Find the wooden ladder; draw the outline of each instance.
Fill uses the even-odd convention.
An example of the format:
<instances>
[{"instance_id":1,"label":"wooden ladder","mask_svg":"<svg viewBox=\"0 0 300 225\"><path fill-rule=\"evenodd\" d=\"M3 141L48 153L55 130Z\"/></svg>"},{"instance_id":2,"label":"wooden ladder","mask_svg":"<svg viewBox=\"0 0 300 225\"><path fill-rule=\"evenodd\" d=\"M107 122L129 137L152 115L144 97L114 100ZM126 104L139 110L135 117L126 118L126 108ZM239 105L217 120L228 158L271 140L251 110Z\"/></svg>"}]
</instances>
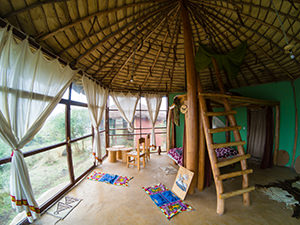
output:
<instances>
[{"instance_id":1,"label":"wooden ladder","mask_svg":"<svg viewBox=\"0 0 300 225\"><path fill-rule=\"evenodd\" d=\"M251 169L247 169L247 164L246 160L251 157L249 154L245 154L243 145L246 143L242 139L239 131L241 127L237 125L234 115L237 112L232 110L226 97L222 98L223 103L225 111L221 112L208 112L206 103L205 98L205 94L201 93L201 88L199 91L199 99L201 114L205 136L214 179L216 188L217 196L217 213L221 216L224 212L224 200L227 198L243 194L243 201L244 205L250 205L250 197L249 192L255 189L255 187L249 187L248 182L248 174L254 171ZM215 151L216 148L226 147L228 146L237 146L238 151L238 155L232 158L223 161L218 161ZM238 176L242 176L242 189L226 193L224 193L223 188L223 180ZM212 129L210 125L209 117L213 116L225 116L229 119L230 126L222 128L218 128ZM217 144L213 142L213 134L228 131L233 131L235 141L233 142L219 143ZM220 174L220 167L222 167L236 163L237 162L241 162L241 169L242 170L225 174ZM218 85L223 95L225 91L221 81L219 72L217 66L216 62L213 58L213 63L215 68L218 84Z\"/></svg>"}]
</instances>

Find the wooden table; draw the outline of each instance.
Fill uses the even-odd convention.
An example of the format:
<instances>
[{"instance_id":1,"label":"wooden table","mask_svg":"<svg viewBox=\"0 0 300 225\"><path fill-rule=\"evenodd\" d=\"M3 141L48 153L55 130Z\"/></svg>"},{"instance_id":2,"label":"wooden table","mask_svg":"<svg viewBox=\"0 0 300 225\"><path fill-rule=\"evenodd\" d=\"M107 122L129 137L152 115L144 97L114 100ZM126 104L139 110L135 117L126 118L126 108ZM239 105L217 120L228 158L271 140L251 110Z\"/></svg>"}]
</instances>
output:
<instances>
[{"instance_id":1,"label":"wooden table","mask_svg":"<svg viewBox=\"0 0 300 225\"><path fill-rule=\"evenodd\" d=\"M133 149L131 148L133 147L126 147L122 145L117 145L119 146L113 146L105 149L108 151L108 161L112 163L116 162L118 160L116 159L121 160L126 163L126 154Z\"/></svg>"}]
</instances>

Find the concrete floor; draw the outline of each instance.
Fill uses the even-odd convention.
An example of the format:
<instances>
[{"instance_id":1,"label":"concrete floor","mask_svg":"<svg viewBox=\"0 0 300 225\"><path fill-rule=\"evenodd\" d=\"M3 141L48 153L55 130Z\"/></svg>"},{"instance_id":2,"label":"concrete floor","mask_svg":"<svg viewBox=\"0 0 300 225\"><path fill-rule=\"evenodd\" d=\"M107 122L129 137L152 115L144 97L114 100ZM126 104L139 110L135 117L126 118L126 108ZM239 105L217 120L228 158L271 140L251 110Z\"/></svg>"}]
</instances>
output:
<instances>
[{"instance_id":1,"label":"concrete floor","mask_svg":"<svg viewBox=\"0 0 300 225\"><path fill-rule=\"evenodd\" d=\"M292 211L286 208L284 204L269 200L267 196L257 191L252 192L251 197L252 203L250 207L243 206L241 196L230 198L225 201L225 214L221 216L216 215L216 197L214 184L202 192L197 192L192 195L188 195L185 201L193 207L196 211L179 213L169 221L166 218L141 188L143 186L150 186L161 182L171 189L176 175L166 175L159 167L171 165L174 166L173 162L164 154L162 155L151 155L151 159L146 168L139 171L135 168L126 168L126 165L120 162L114 163L110 163L106 161L97 170L110 173L135 177L130 182L128 187L121 187L85 179L67 195L83 199L81 203L62 221L57 222L58 225L70 224L74 225L78 224L87 225L103 224L107 225L112 224L128 224L132 225L137 224L192 224L211 225L226 224L230 225L239 224L255 225L280 224L300 224L300 220L291 217ZM255 169L255 173L250 176L250 184L266 184L273 181L294 178L297 174L288 168L278 167L273 168L264 170ZM45 213L35 224L54 224L58 219ZM224 182L225 190L237 188L241 185L240 178L235 178Z\"/></svg>"}]
</instances>

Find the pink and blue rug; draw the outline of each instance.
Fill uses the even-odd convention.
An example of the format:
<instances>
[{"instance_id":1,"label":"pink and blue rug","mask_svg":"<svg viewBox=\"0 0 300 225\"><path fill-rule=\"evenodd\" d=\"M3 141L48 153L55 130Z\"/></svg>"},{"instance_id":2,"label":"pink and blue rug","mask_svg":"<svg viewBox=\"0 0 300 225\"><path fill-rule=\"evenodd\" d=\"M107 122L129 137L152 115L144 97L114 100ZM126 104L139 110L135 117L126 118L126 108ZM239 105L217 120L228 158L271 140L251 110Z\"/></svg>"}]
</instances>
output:
<instances>
[{"instance_id":1,"label":"pink and blue rug","mask_svg":"<svg viewBox=\"0 0 300 225\"><path fill-rule=\"evenodd\" d=\"M106 183L111 184L118 186L128 186L129 181L134 178L132 177L122 176L111 174L99 172L93 171L93 173L89 176L86 178L88 179Z\"/></svg>"},{"instance_id":2,"label":"pink and blue rug","mask_svg":"<svg viewBox=\"0 0 300 225\"><path fill-rule=\"evenodd\" d=\"M151 186L146 188L142 187L143 190L149 195L152 200L156 205L164 214L169 220L174 216L183 211L193 211L194 209L189 205L184 202L180 199L164 185L163 184L159 184L157 185Z\"/></svg>"}]
</instances>

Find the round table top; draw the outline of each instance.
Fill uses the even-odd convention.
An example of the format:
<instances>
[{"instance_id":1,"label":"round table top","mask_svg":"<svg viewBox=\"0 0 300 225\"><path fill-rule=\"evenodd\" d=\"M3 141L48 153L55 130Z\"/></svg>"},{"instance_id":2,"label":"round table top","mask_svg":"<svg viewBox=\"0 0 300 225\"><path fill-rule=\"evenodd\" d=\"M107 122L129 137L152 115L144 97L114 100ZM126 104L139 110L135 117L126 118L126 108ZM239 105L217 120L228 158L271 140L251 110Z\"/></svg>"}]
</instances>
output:
<instances>
[{"instance_id":1,"label":"round table top","mask_svg":"<svg viewBox=\"0 0 300 225\"><path fill-rule=\"evenodd\" d=\"M122 146L118 145L120 146L114 146L106 148L107 151L129 151L133 149L132 147L128 147Z\"/></svg>"}]
</instances>

